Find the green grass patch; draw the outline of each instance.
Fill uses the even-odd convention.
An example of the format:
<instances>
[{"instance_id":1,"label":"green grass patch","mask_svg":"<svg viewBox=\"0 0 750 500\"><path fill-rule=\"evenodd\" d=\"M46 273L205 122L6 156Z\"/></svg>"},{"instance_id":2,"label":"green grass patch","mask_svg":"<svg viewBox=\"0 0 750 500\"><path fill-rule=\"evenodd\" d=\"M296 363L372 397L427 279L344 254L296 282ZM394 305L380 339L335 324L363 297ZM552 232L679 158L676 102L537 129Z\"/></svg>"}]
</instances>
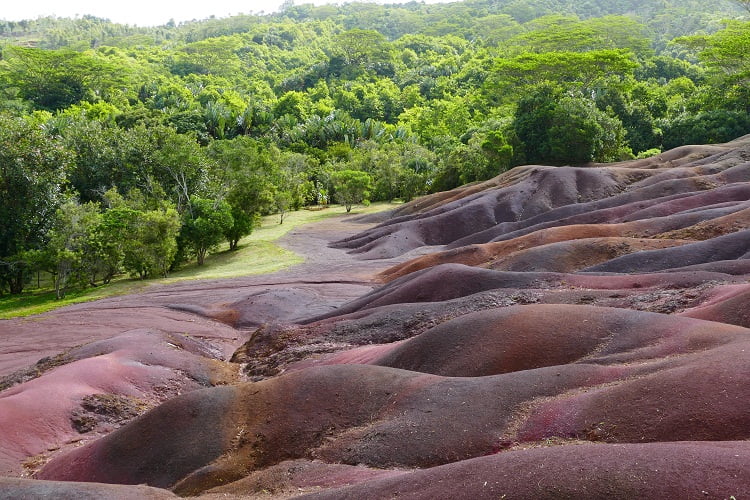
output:
<instances>
[{"instance_id":1,"label":"green grass patch","mask_svg":"<svg viewBox=\"0 0 750 500\"><path fill-rule=\"evenodd\" d=\"M246 275L271 273L305 261L302 257L275 244L270 241L247 241L243 240L236 251L224 250L209 256L203 266L198 266L194 261L173 272L168 278L157 280L161 283L168 283L185 280L230 278Z\"/></svg>"},{"instance_id":2,"label":"green grass patch","mask_svg":"<svg viewBox=\"0 0 750 500\"><path fill-rule=\"evenodd\" d=\"M283 224L279 224L279 215L266 216L252 234L242 239L236 251L230 251L225 243L207 257L202 267L193 262L186 264L166 278L143 280L129 278L125 276L114 279L110 284L69 291L64 299L57 301L49 279L42 280L43 286L17 295L0 297L0 319L34 315L72 304L91 301L113 296L136 293L153 284L165 284L188 280L229 278L250 275L272 273L303 262L304 258L273 243L296 227L328 218L373 213L394 208L395 204L379 203L364 207L355 207L348 215L343 207L335 205L318 209L293 211L285 217Z\"/></svg>"},{"instance_id":3,"label":"green grass patch","mask_svg":"<svg viewBox=\"0 0 750 500\"><path fill-rule=\"evenodd\" d=\"M39 290L26 291L19 295L7 295L0 298L0 319L8 319L16 317L23 317L42 313L69 305L96 300L112 296L136 292L147 286L152 282L122 278L107 285L69 291L64 299L56 300L54 290L44 288Z\"/></svg>"}]
</instances>

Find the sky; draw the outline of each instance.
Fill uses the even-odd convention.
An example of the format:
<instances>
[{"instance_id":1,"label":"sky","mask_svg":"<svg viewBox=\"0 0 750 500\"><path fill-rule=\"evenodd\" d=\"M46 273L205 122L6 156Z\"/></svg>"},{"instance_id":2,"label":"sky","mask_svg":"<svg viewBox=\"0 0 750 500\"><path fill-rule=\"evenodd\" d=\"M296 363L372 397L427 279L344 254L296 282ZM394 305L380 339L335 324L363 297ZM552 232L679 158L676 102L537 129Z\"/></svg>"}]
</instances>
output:
<instances>
[{"instance_id":1,"label":"sky","mask_svg":"<svg viewBox=\"0 0 750 500\"><path fill-rule=\"evenodd\" d=\"M225 17L238 14L246 14L271 13L277 11L284 0L127 0L5 0L0 8L0 19L16 21L24 19L35 19L41 16L74 17L88 14L109 19L114 22L142 26L151 26L162 25L173 19L177 22L208 18L213 15L217 17ZM330 3L341 3L328 0L295 0L295 4L312 3L319 5ZM444 3L452 0L428 0L424 3ZM376 3L398 3L398 0L380 0Z\"/></svg>"}]
</instances>

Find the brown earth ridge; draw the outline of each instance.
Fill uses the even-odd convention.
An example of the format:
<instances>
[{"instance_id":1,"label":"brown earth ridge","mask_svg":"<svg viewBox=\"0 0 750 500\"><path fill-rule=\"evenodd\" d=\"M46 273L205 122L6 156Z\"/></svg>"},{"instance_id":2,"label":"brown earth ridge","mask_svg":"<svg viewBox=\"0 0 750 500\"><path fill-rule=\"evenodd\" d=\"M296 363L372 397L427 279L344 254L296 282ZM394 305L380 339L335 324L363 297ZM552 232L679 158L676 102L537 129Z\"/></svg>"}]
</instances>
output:
<instances>
[{"instance_id":1,"label":"brown earth ridge","mask_svg":"<svg viewBox=\"0 0 750 500\"><path fill-rule=\"evenodd\" d=\"M179 495L212 498L551 498L748 498L750 489L750 135L725 144L681 147L644 160L567 167L521 166L485 182L421 198L384 214L332 219L293 230L280 243L306 257L306 262L277 274L153 286L138 294L72 306L31 318L0 320L0 498L172 498Z\"/></svg>"}]
</instances>

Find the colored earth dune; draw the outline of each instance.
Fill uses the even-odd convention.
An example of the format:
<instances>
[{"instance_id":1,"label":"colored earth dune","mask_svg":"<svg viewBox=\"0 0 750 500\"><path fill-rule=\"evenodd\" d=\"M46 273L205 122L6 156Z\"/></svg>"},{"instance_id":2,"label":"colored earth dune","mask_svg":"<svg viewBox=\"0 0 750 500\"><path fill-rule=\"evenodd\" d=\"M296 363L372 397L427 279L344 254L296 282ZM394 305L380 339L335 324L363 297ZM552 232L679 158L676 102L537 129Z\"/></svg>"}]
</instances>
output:
<instances>
[{"instance_id":1,"label":"colored earth dune","mask_svg":"<svg viewBox=\"0 0 750 500\"><path fill-rule=\"evenodd\" d=\"M645 160L575 167L520 166L489 181L418 199L390 213L320 223L293 231L282 244L307 256L307 263L272 275L151 287L140 294L74 306L26 320L6 320L0 328L0 497L162 498L181 496L284 498L744 498L750 495L750 144L749 135L724 145L682 147Z\"/></svg>"}]
</instances>

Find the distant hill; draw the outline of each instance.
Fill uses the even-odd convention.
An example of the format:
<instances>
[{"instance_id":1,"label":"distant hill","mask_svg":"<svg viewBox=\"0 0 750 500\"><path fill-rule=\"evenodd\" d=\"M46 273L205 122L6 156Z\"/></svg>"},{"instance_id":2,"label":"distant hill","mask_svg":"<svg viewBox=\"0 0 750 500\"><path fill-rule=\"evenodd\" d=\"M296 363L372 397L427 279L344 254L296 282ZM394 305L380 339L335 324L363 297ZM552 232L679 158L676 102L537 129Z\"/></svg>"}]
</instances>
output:
<instances>
[{"instance_id":1,"label":"distant hill","mask_svg":"<svg viewBox=\"0 0 750 500\"><path fill-rule=\"evenodd\" d=\"M90 15L75 19L51 17L19 21L0 21L0 39L26 46L37 46L48 48L67 46L86 48L102 45L129 46L138 43L166 44L179 40L188 42L250 31L260 23L273 24L288 18L301 22L328 20L341 25L346 29L369 29L378 31L393 40L407 34L445 35L450 34L461 36L469 40L483 37L486 25L507 14L514 22L523 23L548 15L575 15L583 19L613 15L629 16L649 27L661 47L669 40L676 37L701 32L711 32L720 29L720 20L736 18L747 13L731 0L702 1L628 0L614 2L607 0L468 0L453 3L427 5L417 2L385 5L352 2L341 6L331 5L317 6L306 4L290 7L280 13L268 15L241 15L224 18L213 18L147 28L124 25Z\"/></svg>"}]
</instances>

